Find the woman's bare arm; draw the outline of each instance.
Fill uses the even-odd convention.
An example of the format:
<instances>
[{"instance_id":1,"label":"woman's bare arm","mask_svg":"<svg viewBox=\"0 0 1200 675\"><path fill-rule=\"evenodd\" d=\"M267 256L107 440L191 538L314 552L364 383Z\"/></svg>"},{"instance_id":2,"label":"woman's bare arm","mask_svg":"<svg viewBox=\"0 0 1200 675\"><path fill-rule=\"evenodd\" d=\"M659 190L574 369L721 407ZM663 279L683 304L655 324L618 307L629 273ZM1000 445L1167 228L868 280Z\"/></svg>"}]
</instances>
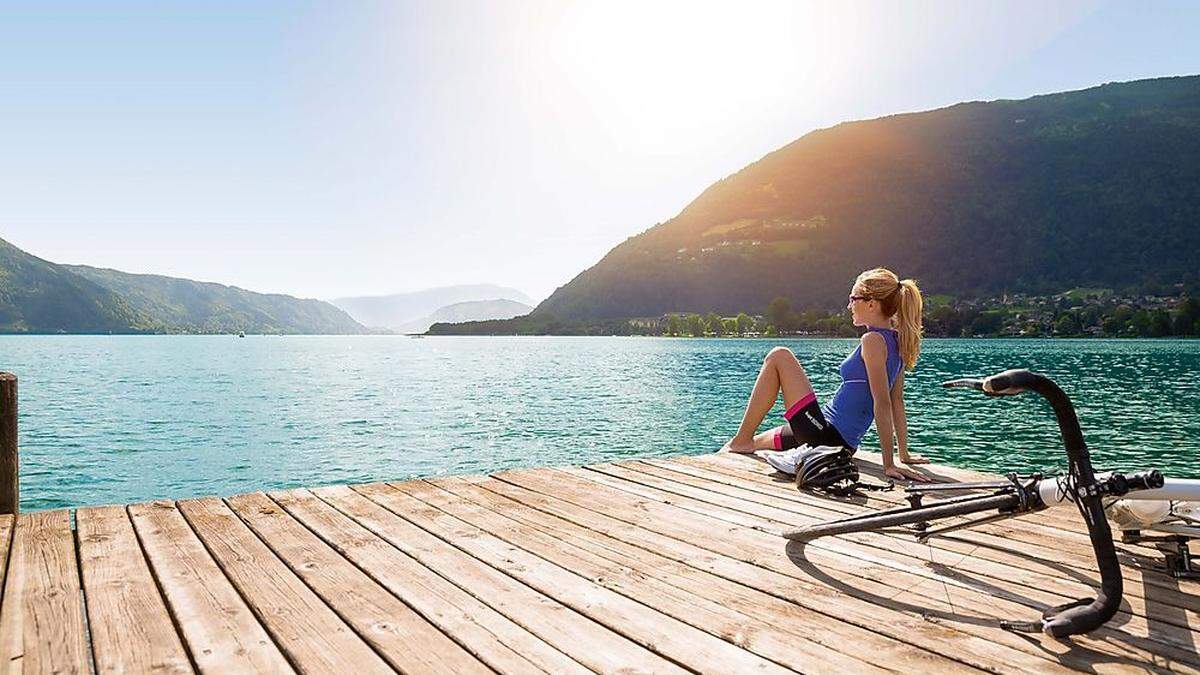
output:
<instances>
[{"instance_id":1,"label":"woman's bare arm","mask_svg":"<svg viewBox=\"0 0 1200 675\"><path fill-rule=\"evenodd\" d=\"M891 397L886 370L887 346L882 336L874 332L869 332L863 336L861 353L866 369L873 402L876 428L882 452L884 473L890 477L926 481L926 477L915 472L896 466L893 459L894 433L896 428Z\"/></svg>"},{"instance_id":2,"label":"woman's bare arm","mask_svg":"<svg viewBox=\"0 0 1200 675\"><path fill-rule=\"evenodd\" d=\"M896 432L898 456L901 462L907 464L921 464L930 462L920 455L909 454L907 444L907 431L906 412L903 393L904 385L904 372L902 368L892 386L891 401L893 424Z\"/></svg>"}]
</instances>

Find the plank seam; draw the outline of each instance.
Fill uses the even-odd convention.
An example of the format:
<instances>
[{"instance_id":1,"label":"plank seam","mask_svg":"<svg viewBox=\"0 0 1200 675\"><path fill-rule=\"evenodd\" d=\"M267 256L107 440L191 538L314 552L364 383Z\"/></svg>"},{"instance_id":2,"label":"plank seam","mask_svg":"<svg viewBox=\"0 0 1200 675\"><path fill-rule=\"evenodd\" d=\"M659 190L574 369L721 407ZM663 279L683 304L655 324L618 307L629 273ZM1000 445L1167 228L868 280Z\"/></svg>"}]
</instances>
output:
<instances>
[{"instance_id":1,"label":"plank seam","mask_svg":"<svg viewBox=\"0 0 1200 675\"><path fill-rule=\"evenodd\" d=\"M647 564L653 567L655 561L660 559L671 566L687 569L698 578L712 577L722 583L746 589L753 595L761 595L776 601L792 605L818 616L867 632L874 633L882 639L895 643L899 647L925 652L963 666L963 662L953 660L936 651L912 645L901 639L866 629L840 617L805 606L790 600L784 600L764 589L721 574L715 571L694 566L680 559L666 555L640 544L624 539L619 533L596 530L562 515L554 513L536 504L522 501L513 496L499 492L481 483L478 487L496 499L509 502L521 508L565 524L561 526L535 524L528 516L505 516L542 532L561 531L564 535L561 539L571 545L586 551L590 549L579 546L565 536L573 528L590 531L594 537L592 541L599 547L622 556L626 554L599 539L611 539L621 545L638 551L648 556ZM852 658L858 658L856 654L842 649L840 645L822 643L826 648ZM496 514L507 515L501 509L503 505L483 505L477 500L467 498ZM567 504L571 503L533 491L529 491L531 496ZM660 579L664 583L686 592L691 592L667 579ZM752 619L763 621L764 617L747 614L740 610L733 610ZM524 491L529 490L496 481L507 487ZM883 664L874 664L878 667L893 670L896 668ZM648 534L661 537L667 537L649 530L643 530ZM601 554L594 554L608 560L614 560Z\"/></svg>"},{"instance_id":2,"label":"plank seam","mask_svg":"<svg viewBox=\"0 0 1200 675\"><path fill-rule=\"evenodd\" d=\"M658 502L739 527L738 518L762 518L734 508L710 502L702 498L675 492L665 487L642 483L630 478L608 473L602 470L605 465L589 466L581 471L567 473L581 479L590 480L611 489L637 495L636 488L665 496L653 498ZM1130 641L1120 645L1155 653L1151 645L1135 643L1149 642L1175 650L1180 654L1186 654L1188 648L1174 641L1157 636L1142 636L1128 635ZM862 552L845 552L820 546L823 551L860 558L864 555L873 555L872 550L885 551L881 546L854 544L868 549ZM970 591L971 587L960 582L951 582L913 570L906 571L924 577L928 580L941 581L943 588L952 585ZM711 514L697 506L680 503L672 499L663 501L675 496L690 502L696 502L716 512ZM1011 602L1035 609L1039 608L1017 597L1015 593L1009 593L1015 597L1005 597L1006 601ZM877 560L873 563L905 572L897 563ZM1167 657L1179 664L1195 663L1185 656ZM625 484L629 487L621 487L612 483Z\"/></svg>"},{"instance_id":3,"label":"plank seam","mask_svg":"<svg viewBox=\"0 0 1200 675\"><path fill-rule=\"evenodd\" d=\"M544 642L548 645L589 670L594 670L575 657L543 639L535 629L474 593L471 588L439 570L429 566L412 556L398 546L381 536L365 524L360 522L353 514L344 511L335 504L316 492L312 492L314 496L385 542L444 580L453 585ZM573 612L594 623L601 625L585 615L538 590L528 586L518 579L517 582L532 592L550 599L561 606L567 611ZM481 564L507 576L511 576L483 561L468 552L450 544L451 547ZM354 491L356 495L368 500L398 517L403 517L373 500L367 495ZM443 542L441 538L420 528L425 532ZM345 486L352 490L354 486Z\"/></svg>"},{"instance_id":4,"label":"plank seam","mask_svg":"<svg viewBox=\"0 0 1200 675\"><path fill-rule=\"evenodd\" d=\"M263 544L285 569L317 598L355 635L375 653L387 667L396 672L400 672L391 659L383 650L357 628L352 621L334 606L330 601L294 570L292 566L277 553L271 543L254 528L233 505L228 502L228 498L221 498L222 505L237 517L246 529ZM286 517L296 520L291 514L284 509L279 509ZM386 592L384 588L372 579L373 583L382 590ZM320 540L322 545L329 546L324 541Z\"/></svg>"},{"instance_id":5,"label":"plank seam","mask_svg":"<svg viewBox=\"0 0 1200 675\"><path fill-rule=\"evenodd\" d=\"M12 514L12 520L9 531L8 541L4 552L3 571L0 575L0 612L2 612L7 588L7 573L9 568L16 531L19 514Z\"/></svg>"},{"instance_id":6,"label":"plank seam","mask_svg":"<svg viewBox=\"0 0 1200 675\"><path fill-rule=\"evenodd\" d=\"M79 609L82 614L82 622L89 668L89 672L96 673L95 645L91 635L89 614L88 609L87 591L83 580L81 550L77 519L77 509L71 509L68 513L74 555L76 564L75 571L78 578L80 601Z\"/></svg>"},{"instance_id":7,"label":"plank seam","mask_svg":"<svg viewBox=\"0 0 1200 675\"><path fill-rule=\"evenodd\" d=\"M836 506L791 500L779 493L766 490L757 483L748 482L752 473L745 471L745 476L733 474L722 467L696 466L690 463L684 464L689 470L680 469L668 462L649 462L635 461L615 466L659 480L677 480L663 476L659 471L680 475L690 480L722 486L739 494L725 496L766 508L810 516L816 515L804 512L803 508L808 506L834 517L850 514L839 510ZM1012 556L1022 558L1039 567L1052 569L1066 563L1040 558L1025 551L1005 549L991 540L1004 538L1004 534L982 530L978 534L989 539L985 541L968 540L957 535L942 537L938 541L952 541L985 549L1004 552ZM1066 578L991 558L984 557L976 559L989 565L1010 566L1039 578L1074 581L1092 589L1093 594L1100 588L1098 579L1087 575L1097 575L1099 571L1085 565L1078 574L1075 570L1065 570ZM980 572L982 576L1003 581L1058 596L1066 600L1073 600L1077 597L1064 591L1039 586L1036 579L1027 579L1023 576L1012 577L998 576L994 573ZM1187 612L1193 612L1180 597L1162 601L1166 605ZM718 508L762 517L743 509L737 509L707 500L702 500ZM1148 588L1160 589L1164 587L1143 573L1142 584ZM1122 609L1123 613L1150 619L1145 612L1138 612ZM766 499L787 501L790 506L780 506L762 501ZM962 554L944 546L934 546L938 550L946 553ZM1177 621L1166 621L1187 631L1192 628ZM705 489L680 479L680 485L696 489ZM1143 571L1139 568L1122 564L1124 569ZM882 548L877 544L866 544L875 549ZM600 470L601 475L614 476ZM781 520L773 515L772 520Z\"/></svg>"},{"instance_id":8,"label":"plank seam","mask_svg":"<svg viewBox=\"0 0 1200 675\"><path fill-rule=\"evenodd\" d=\"M139 548L157 590L187 657L194 672L198 673L202 672L196 661L193 648L189 642L188 638L183 629L175 608L170 601L158 573L147 551L141 534L129 511L129 504L122 509L125 516L129 521Z\"/></svg>"},{"instance_id":9,"label":"plank seam","mask_svg":"<svg viewBox=\"0 0 1200 675\"><path fill-rule=\"evenodd\" d=\"M508 480L501 474L492 477L519 490L526 490L568 503L578 508L602 515L608 515L603 512L568 500L561 500L557 495L526 487ZM761 588L747 584L738 579L721 574L717 575L748 588L766 593L784 601L798 604L794 599L771 588ZM845 622L866 630L878 631L875 626L849 620L842 616L801 604L805 608L823 615L829 618ZM914 646L914 648L949 658L967 668L978 670L983 669L979 666L963 660L954 654L940 652L930 647ZM701 547L710 554L731 560L736 563L751 564L720 552ZM648 551L653 551L638 544L621 538L620 540ZM696 545L669 535L661 535L694 546ZM685 560L680 562L696 569L704 570ZM925 620L925 617L910 614L913 618ZM637 524L618 519L631 525ZM961 633L957 628L948 628ZM967 632L962 634L970 636Z\"/></svg>"},{"instance_id":10,"label":"plank seam","mask_svg":"<svg viewBox=\"0 0 1200 675\"><path fill-rule=\"evenodd\" d=\"M584 616L597 624L606 628L626 639L638 646L649 651L659 657L686 670L695 672L695 668L684 663L672 656L661 652L654 643L648 645L629 635L628 629L615 628L610 625L584 614ZM690 627L695 628L656 609L648 606L638 601L594 583L586 577L561 566L519 546L510 544L526 553L535 557L553 566L566 571L597 587L648 608L656 614L667 620L681 623ZM381 503L371 498L371 495L364 495L381 506L429 533L452 546L470 555L478 560L476 556L458 546L448 539L433 532L416 521ZM430 508L432 508L474 529L479 530L490 536L495 536L483 529L473 525L434 505L402 492L389 484L385 484L390 489L400 494L416 500ZM528 584L507 571L494 566L482 560L479 561L489 565L531 589L536 591L539 590L528 585ZM561 600L554 598L556 601L574 611L579 612L577 610ZM774 662L759 655L755 654L759 658L763 659L772 663ZM495 537L501 541L505 541L499 537Z\"/></svg>"},{"instance_id":11,"label":"plank seam","mask_svg":"<svg viewBox=\"0 0 1200 675\"><path fill-rule=\"evenodd\" d=\"M436 532L434 532L427 527L412 519L395 509L388 506L388 504L385 504L376 500L370 495L363 494L360 492L358 493L387 510L400 518L409 522L416 527L432 536L456 549L473 558L473 560L480 562L481 564L491 568L515 581L523 586L539 595L544 596L561 605L565 608L581 616L590 622L595 623L595 625L606 629L606 631L610 631L614 634L619 635L619 637L630 641L630 644L637 646L639 648L647 651L669 663L676 665L684 670L695 671L695 669L678 662L677 660L658 651L641 643L636 640L629 637L629 635L598 620L593 617L583 613L570 605L553 596L548 593L536 589L514 575L504 569L497 567L469 551L456 544L448 538L441 536ZM428 507L439 510L439 512L445 513L443 510L433 506L433 504L426 504ZM389 485L388 486L388 490L395 490L399 494L403 495L403 493ZM445 514L460 521L453 514ZM468 527L474 527L467 522ZM416 500L422 503L426 503L424 501ZM479 528L475 527L478 531Z\"/></svg>"},{"instance_id":12,"label":"plank seam","mask_svg":"<svg viewBox=\"0 0 1200 675\"><path fill-rule=\"evenodd\" d=\"M375 583L383 590L391 595L408 607L416 614L422 618L452 641L474 656L488 668L497 673L495 668L488 664L481 654L479 649L473 647L461 639L457 639L455 635L448 633L439 627L431 617L423 613L403 597L390 589L373 574L369 571L337 550L337 548L303 520L295 516L269 494L266 494L267 498L279 508L303 526L323 543L328 546L348 563L352 565ZM484 625L476 623L479 627L500 641L501 637L496 635ZM391 543L384 540L369 530L370 534L391 547ZM526 661L531 667L544 672L544 670L526 659ZM411 559L406 553L397 549L402 555L405 555ZM415 563L424 567L426 567L418 561L414 560ZM518 652L514 652L519 656L525 657ZM554 648L551 644L547 646Z\"/></svg>"},{"instance_id":13,"label":"plank seam","mask_svg":"<svg viewBox=\"0 0 1200 675\"><path fill-rule=\"evenodd\" d=\"M230 586L239 597L255 618L264 632L272 641L279 652L296 673L307 672L299 666L290 652L280 643L280 639L271 631L265 622L261 612L249 599L238 585L230 576L221 560L217 558L208 544L196 529L182 509L178 508L178 502L172 502L173 507L204 549L219 570L225 577Z\"/></svg>"},{"instance_id":14,"label":"plank seam","mask_svg":"<svg viewBox=\"0 0 1200 675\"><path fill-rule=\"evenodd\" d=\"M547 530L545 526L532 524L528 521L467 497L464 497L422 478L422 482L443 492L456 499L466 501L493 516L509 521L515 526L533 531L536 535L556 539L568 551L579 551L571 554L599 560L601 565L616 566L637 575L644 575L658 584L669 587L687 595L699 597L691 591L663 578L647 574L611 557L599 554L564 537ZM693 624L620 590L609 589L625 597L667 617L679 621L741 649L788 669L793 669L792 665L781 662L774 657L739 644L730 636ZM526 549L511 538L493 535L546 561L569 571L574 571L534 551ZM735 615L747 623L768 623L763 619L746 613L737 609L727 608L730 613ZM827 645L820 645L825 649L862 662L853 655L833 648ZM625 554L597 541L597 545L621 557ZM590 581L589 577L576 572L578 576ZM545 514L552 518L562 519L550 514ZM871 667L885 668L870 663ZM508 500L504 495L496 495L501 498ZM603 533L593 532L606 537ZM520 503L513 501L516 506Z\"/></svg>"}]
</instances>

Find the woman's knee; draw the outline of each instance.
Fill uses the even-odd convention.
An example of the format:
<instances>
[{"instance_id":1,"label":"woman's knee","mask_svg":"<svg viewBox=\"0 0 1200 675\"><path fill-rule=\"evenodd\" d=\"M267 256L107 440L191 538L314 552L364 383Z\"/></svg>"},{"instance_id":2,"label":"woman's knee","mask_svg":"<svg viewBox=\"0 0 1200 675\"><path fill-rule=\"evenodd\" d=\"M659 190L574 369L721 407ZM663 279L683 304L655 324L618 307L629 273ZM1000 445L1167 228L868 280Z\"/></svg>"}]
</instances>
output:
<instances>
[{"instance_id":1,"label":"woman's knee","mask_svg":"<svg viewBox=\"0 0 1200 675\"><path fill-rule=\"evenodd\" d=\"M778 346L769 351L764 360L766 362L774 362L785 361L798 362L794 354L788 347Z\"/></svg>"}]
</instances>

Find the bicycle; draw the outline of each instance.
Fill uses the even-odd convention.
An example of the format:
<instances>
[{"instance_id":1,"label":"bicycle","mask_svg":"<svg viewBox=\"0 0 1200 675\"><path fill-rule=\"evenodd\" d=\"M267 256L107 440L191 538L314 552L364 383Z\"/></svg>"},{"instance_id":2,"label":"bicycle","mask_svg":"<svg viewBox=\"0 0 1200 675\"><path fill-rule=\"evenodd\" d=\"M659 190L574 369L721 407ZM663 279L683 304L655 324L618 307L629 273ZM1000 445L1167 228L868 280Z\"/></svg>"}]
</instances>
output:
<instances>
[{"instance_id":1,"label":"bicycle","mask_svg":"<svg viewBox=\"0 0 1200 675\"><path fill-rule=\"evenodd\" d=\"M1057 638L1088 632L1104 624L1117 612L1124 586L1105 509L1129 500L1160 500L1171 501L1200 500L1200 480L1169 479L1155 469L1129 474L1115 472L1095 475L1073 405L1053 379L1022 369L1005 371L983 379L967 378L943 381L944 388L974 388L991 397L1012 396L1031 390L1048 400L1055 414L1069 461L1067 475L1046 478L1040 473L1024 475L1009 473L1004 480L947 484L917 484L906 487L908 506L824 522L787 531L784 538L802 542L826 536L909 526L919 542L950 532L1032 513L1054 506L1074 503L1084 519L1101 576L1101 588L1096 598L1086 598L1047 609L1039 622L1000 621L1001 627L1013 631L1044 632ZM1168 568L1179 578L1200 578L1200 574L1192 566L1187 544L1190 539L1200 538L1200 520L1171 508L1172 522L1154 522L1137 516L1136 509L1126 509L1121 522L1128 542L1148 539L1142 529L1162 533L1178 547L1176 553L1168 553ZM932 521L987 512L993 514L962 522L931 528ZM982 490L986 493L952 497L932 503L923 503L925 495Z\"/></svg>"}]
</instances>

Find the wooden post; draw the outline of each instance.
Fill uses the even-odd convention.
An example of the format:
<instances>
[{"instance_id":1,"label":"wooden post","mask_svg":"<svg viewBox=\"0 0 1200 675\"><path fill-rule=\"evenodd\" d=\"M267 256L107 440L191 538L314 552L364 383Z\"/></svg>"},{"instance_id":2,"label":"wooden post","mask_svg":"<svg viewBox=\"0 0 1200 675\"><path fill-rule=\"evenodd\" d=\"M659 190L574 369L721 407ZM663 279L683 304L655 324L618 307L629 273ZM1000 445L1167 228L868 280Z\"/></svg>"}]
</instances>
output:
<instances>
[{"instance_id":1,"label":"wooden post","mask_svg":"<svg viewBox=\"0 0 1200 675\"><path fill-rule=\"evenodd\" d=\"M0 371L0 514L17 514L19 509L19 484L17 404L18 400L16 375Z\"/></svg>"}]
</instances>

